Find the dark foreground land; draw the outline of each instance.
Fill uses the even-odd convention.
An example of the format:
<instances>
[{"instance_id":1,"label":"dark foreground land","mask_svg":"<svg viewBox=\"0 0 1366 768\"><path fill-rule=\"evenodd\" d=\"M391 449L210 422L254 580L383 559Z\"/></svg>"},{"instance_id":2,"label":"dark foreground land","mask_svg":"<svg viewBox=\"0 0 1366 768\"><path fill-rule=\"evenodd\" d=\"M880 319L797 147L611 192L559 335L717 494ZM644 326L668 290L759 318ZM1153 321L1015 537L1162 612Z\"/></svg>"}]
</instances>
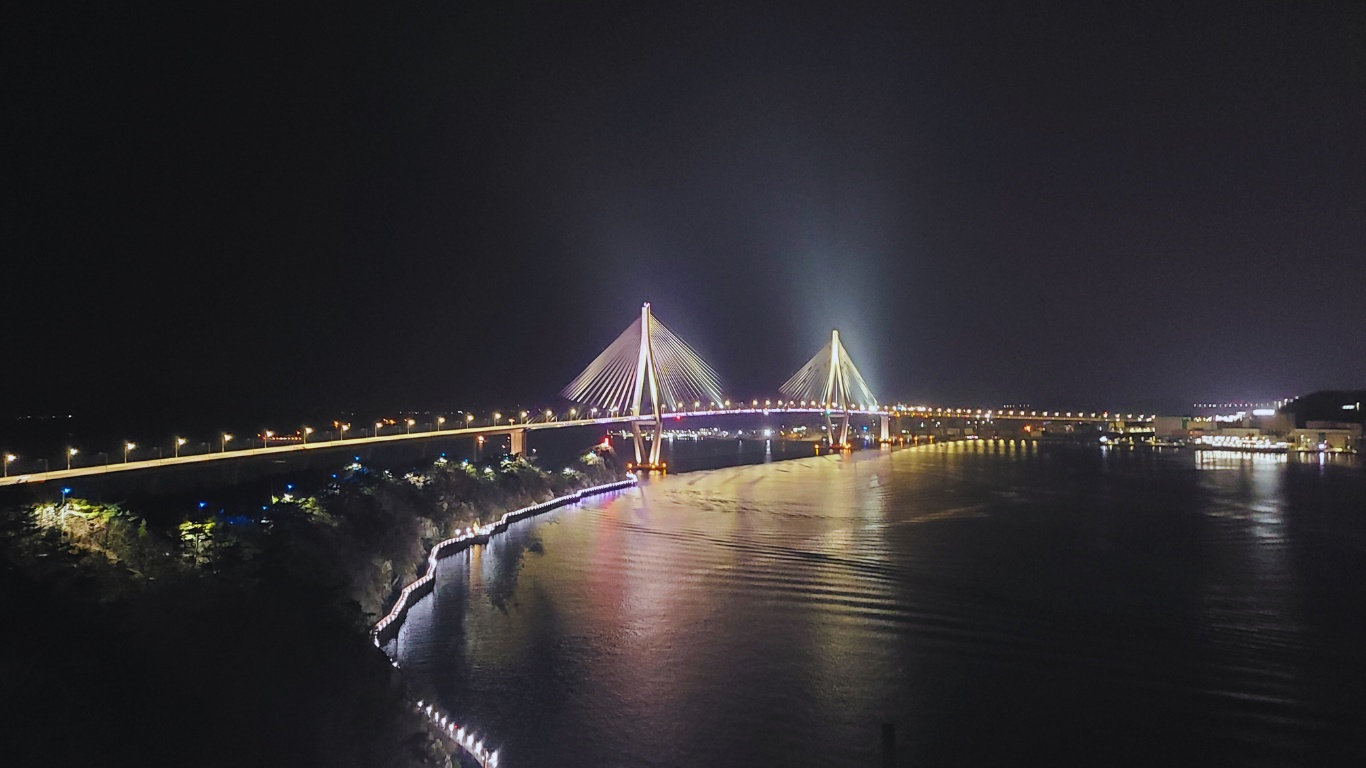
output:
<instances>
[{"instance_id":1,"label":"dark foreground land","mask_svg":"<svg viewBox=\"0 0 1366 768\"><path fill-rule=\"evenodd\" d=\"M0 688L5 694L0 726L6 765L147 765L440 766L454 762L445 746L432 737L409 707L401 678L369 640L368 629L421 564L428 546L465 526L615 475L592 457L574 468L551 474L522 461L476 465L441 461L416 471L398 474L353 465L306 495L280 492L259 504L264 489L236 489L224 503L160 498L113 505L80 501L14 505L0 513L0 596L6 631L0 634Z\"/></svg>"}]
</instances>

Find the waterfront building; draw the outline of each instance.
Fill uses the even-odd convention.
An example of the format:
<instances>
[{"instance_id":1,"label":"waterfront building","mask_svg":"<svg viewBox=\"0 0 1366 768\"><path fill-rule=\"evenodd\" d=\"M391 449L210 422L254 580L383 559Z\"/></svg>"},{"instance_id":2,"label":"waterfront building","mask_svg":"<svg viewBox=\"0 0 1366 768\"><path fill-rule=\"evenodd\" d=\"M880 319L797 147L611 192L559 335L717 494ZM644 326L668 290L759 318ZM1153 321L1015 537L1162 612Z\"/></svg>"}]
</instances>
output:
<instances>
[{"instance_id":1,"label":"waterfront building","mask_svg":"<svg viewBox=\"0 0 1366 768\"><path fill-rule=\"evenodd\" d=\"M1362 425L1354 423L1321 421L1307 421L1305 427L1289 430L1288 441L1294 450L1307 451L1354 452L1360 449L1362 437Z\"/></svg>"}]
</instances>

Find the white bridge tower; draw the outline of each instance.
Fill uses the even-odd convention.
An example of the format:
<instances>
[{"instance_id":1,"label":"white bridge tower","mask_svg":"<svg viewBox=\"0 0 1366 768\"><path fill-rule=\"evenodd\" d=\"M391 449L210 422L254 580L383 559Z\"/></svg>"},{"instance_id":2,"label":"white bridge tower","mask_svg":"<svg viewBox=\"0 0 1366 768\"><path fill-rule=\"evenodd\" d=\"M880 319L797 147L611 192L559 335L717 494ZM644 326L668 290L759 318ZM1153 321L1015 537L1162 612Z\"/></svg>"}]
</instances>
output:
<instances>
[{"instance_id":1,"label":"white bridge tower","mask_svg":"<svg viewBox=\"0 0 1366 768\"><path fill-rule=\"evenodd\" d=\"M724 400L718 375L692 348L655 318L648 302L643 304L640 316L581 373L561 394L567 399L599 409L610 416L630 414L635 453L634 467L647 470L664 468L661 458L664 412L682 410L692 402L720 403Z\"/></svg>"},{"instance_id":2,"label":"white bridge tower","mask_svg":"<svg viewBox=\"0 0 1366 768\"><path fill-rule=\"evenodd\" d=\"M833 447L845 447L849 445L850 416L853 411L878 411L877 401L840 341L838 330L832 330L830 342L780 388L783 394L793 399L811 403L824 411L828 442ZM887 425L885 415L881 434L884 441L887 437Z\"/></svg>"}]
</instances>

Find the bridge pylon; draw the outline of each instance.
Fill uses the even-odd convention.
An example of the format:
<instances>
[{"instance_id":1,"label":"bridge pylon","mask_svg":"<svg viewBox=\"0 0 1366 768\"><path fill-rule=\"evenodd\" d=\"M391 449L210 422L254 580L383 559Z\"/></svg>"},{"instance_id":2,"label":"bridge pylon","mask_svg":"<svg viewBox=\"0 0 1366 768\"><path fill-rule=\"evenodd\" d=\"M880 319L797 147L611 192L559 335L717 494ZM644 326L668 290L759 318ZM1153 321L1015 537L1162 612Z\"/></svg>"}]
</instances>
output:
<instances>
[{"instance_id":1,"label":"bridge pylon","mask_svg":"<svg viewBox=\"0 0 1366 768\"><path fill-rule=\"evenodd\" d=\"M626 413L633 417L631 424L635 453L633 468L648 470L666 468L661 456L663 437L663 416L666 411L679 411L681 404L695 402L722 402L720 380L714 370L685 342L670 331L653 316L650 303L642 304L640 316L579 375L561 394L566 398L611 414Z\"/></svg>"},{"instance_id":2,"label":"bridge pylon","mask_svg":"<svg viewBox=\"0 0 1366 768\"><path fill-rule=\"evenodd\" d=\"M832 330L830 342L824 347L785 384L780 389L788 398L819 403L824 412L827 439L832 447L849 447L850 415L854 410L871 410L877 408L877 401L840 341L838 330ZM883 432L888 431L884 423Z\"/></svg>"},{"instance_id":3,"label":"bridge pylon","mask_svg":"<svg viewBox=\"0 0 1366 768\"><path fill-rule=\"evenodd\" d=\"M636 459L635 466L647 469L664 469L660 456L663 438L662 414L659 401L659 382L650 330L653 320L649 302L645 302L641 309L641 329L634 388L634 397L631 409L632 416L641 417L647 383L654 420L649 425L653 432L647 458L643 445L641 422L635 421L631 422Z\"/></svg>"}]
</instances>

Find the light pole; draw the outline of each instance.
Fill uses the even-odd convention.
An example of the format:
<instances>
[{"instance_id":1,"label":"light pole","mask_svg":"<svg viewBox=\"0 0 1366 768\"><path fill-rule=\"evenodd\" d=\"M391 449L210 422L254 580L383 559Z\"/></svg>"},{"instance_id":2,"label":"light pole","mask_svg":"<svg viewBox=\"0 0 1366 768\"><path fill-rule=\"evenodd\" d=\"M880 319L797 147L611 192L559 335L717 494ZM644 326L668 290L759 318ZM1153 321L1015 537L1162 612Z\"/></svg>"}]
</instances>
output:
<instances>
[{"instance_id":1,"label":"light pole","mask_svg":"<svg viewBox=\"0 0 1366 768\"><path fill-rule=\"evenodd\" d=\"M528 415L528 411L521 411L520 414L520 418L523 423L525 423Z\"/></svg>"},{"instance_id":2,"label":"light pole","mask_svg":"<svg viewBox=\"0 0 1366 768\"><path fill-rule=\"evenodd\" d=\"M415 420L411 418L407 418L405 422L406 426L406 434L411 434L411 427L415 425Z\"/></svg>"},{"instance_id":3,"label":"light pole","mask_svg":"<svg viewBox=\"0 0 1366 768\"><path fill-rule=\"evenodd\" d=\"M223 433L221 436L221 452L226 453L226 443L234 438L230 433Z\"/></svg>"},{"instance_id":4,"label":"light pole","mask_svg":"<svg viewBox=\"0 0 1366 768\"><path fill-rule=\"evenodd\" d=\"M67 470L71 470L72 458L79 452L78 449L69 447L67 450Z\"/></svg>"},{"instance_id":5,"label":"light pole","mask_svg":"<svg viewBox=\"0 0 1366 768\"><path fill-rule=\"evenodd\" d=\"M128 463L129 459L129 454L132 450L136 448L136 444L132 442L128 442L126 441L124 445L124 464Z\"/></svg>"},{"instance_id":6,"label":"light pole","mask_svg":"<svg viewBox=\"0 0 1366 768\"><path fill-rule=\"evenodd\" d=\"M493 414L493 424L496 425L501 421L501 413L495 411Z\"/></svg>"},{"instance_id":7,"label":"light pole","mask_svg":"<svg viewBox=\"0 0 1366 768\"><path fill-rule=\"evenodd\" d=\"M339 425L339 440L345 440L345 434L351 427L350 423Z\"/></svg>"},{"instance_id":8,"label":"light pole","mask_svg":"<svg viewBox=\"0 0 1366 768\"><path fill-rule=\"evenodd\" d=\"M177 437L176 436L174 444L174 454L175 458L178 458L180 448L186 444L187 440L185 438Z\"/></svg>"},{"instance_id":9,"label":"light pole","mask_svg":"<svg viewBox=\"0 0 1366 768\"><path fill-rule=\"evenodd\" d=\"M446 420L444 416L438 416L436 420L436 431L440 431L442 426Z\"/></svg>"},{"instance_id":10,"label":"light pole","mask_svg":"<svg viewBox=\"0 0 1366 768\"><path fill-rule=\"evenodd\" d=\"M3 457L3 476L8 477L8 468L9 464L17 460L17 456L11 453L5 453Z\"/></svg>"},{"instance_id":11,"label":"light pole","mask_svg":"<svg viewBox=\"0 0 1366 768\"><path fill-rule=\"evenodd\" d=\"M268 447L268 441L274 437L274 432L270 430L263 430L262 436L263 442L263 448Z\"/></svg>"},{"instance_id":12,"label":"light pole","mask_svg":"<svg viewBox=\"0 0 1366 768\"><path fill-rule=\"evenodd\" d=\"M305 426L302 429L302 441L304 445L306 445L308 436L310 434L314 431L311 427Z\"/></svg>"},{"instance_id":13,"label":"light pole","mask_svg":"<svg viewBox=\"0 0 1366 768\"><path fill-rule=\"evenodd\" d=\"M571 421L576 419L577 413L577 408L571 408L569 412Z\"/></svg>"},{"instance_id":14,"label":"light pole","mask_svg":"<svg viewBox=\"0 0 1366 768\"><path fill-rule=\"evenodd\" d=\"M467 427L471 426L475 416L471 413L466 413L466 421Z\"/></svg>"},{"instance_id":15,"label":"light pole","mask_svg":"<svg viewBox=\"0 0 1366 768\"><path fill-rule=\"evenodd\" d=\"M382 422L375 422L375 437L378 437L380 430L382 426Z\"/></svg>"}]
</instances>

